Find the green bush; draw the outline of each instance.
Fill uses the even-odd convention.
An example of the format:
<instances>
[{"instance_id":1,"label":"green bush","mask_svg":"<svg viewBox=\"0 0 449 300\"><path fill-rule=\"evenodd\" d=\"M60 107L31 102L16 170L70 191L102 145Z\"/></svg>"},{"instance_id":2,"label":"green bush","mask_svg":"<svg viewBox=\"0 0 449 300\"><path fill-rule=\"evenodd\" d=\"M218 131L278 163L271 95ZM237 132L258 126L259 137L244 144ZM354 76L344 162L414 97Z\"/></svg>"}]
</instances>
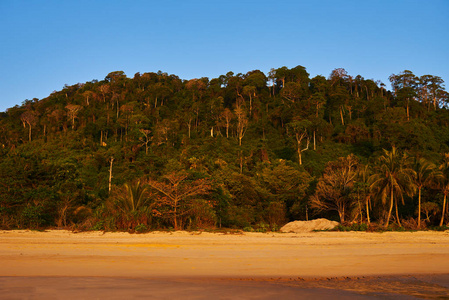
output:
<instances>
[{"instance_id":1,"label":"green bush","mask_svg":"<svg viewBox=\"0 0 449 300\"><path fill-rule=\"evenodd\" d=\"M268 224L261 222L257 224L255 230L257 232L266 232L270 230L270 228L269 224Z\"/></svg>"},{"instance_id":2,"label":"green bush","mask_svg":"<svg viewBox=\"0 0 449 300\"><path fill-rule=\"evenodd\" d=\"M444 231L449 230L449 226L436 226L434 227L430 227L431 230L438 231Z\"/></svg>"},{"instance_id":3,"label":"green bush","mask_svg":"<svg viewBox=\"0 0 449 300\"><path fill-rule=\"evenodd\" d=\"M280 226L276 224L275 224L271 226L271 230L272 232L276 232L280 230L281 226Z\"/></svg>"},{"instance_id":4,"label":"green bush","mask_svg":"<svg viewBox=\"0 0 449 300\"><path fill-rule=\"evenodd\" d=\"M27 228L36 229L40 227L46 223L45 216L44 217L43 207L39 206L27 206L22 210L21 215L22 224Z\"/></svg>"},{"instance_id":5,"label":"green bush","mask_svg":"<svg viewBox=\"0 0 449 300\"><path fill-rule=\"evenodd\" d=\"M354 223L349 226L341 225L341 224L337 226L336 227L334 230L339 231L366 231L368 230L368 226L366 223L362 223L360 224Z\"/></svg>"},{"instance_id":6,"label":"green bush","mask_svg":"<svg viewBox=\"0 0 449 300\"><path fill-rule=\"evenodd\" d=\"M97 223L90 228L90 230L97 231L105 230L104 229L104 221L98 221Z\"/></svg>"},{"instance_id":7,"label":"green bush","mask_svg":"<svg viewBox=\"0 0 449 300\"><path fill-rule=\"evenodd\" d=\"M144 224L139 224L134 228L136 229L134 229L136 233L141 233L148 232L148 227Z\"/></svg>"}]
</instances>

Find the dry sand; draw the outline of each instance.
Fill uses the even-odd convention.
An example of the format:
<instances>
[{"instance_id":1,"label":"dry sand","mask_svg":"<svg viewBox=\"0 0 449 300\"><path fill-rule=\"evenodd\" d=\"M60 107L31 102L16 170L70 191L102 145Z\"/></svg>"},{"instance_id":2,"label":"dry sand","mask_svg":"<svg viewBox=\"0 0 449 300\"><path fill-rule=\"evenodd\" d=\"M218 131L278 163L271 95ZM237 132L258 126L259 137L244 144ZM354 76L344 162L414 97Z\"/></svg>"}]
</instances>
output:
<instances>
[{"instance_id":1,"label":"dry sand","mask_svg":"<svg viewBox=\"0 0 449 300\"><path fill-rule=\"evenodd\" d=\"M0 231L0 298L15 299L31 298L35 299L82 298L91 299L150 298L169 299L181 295L185 298L199 299L214 298L268 299L279 296L285 299L318 298L363 299L399 295L431 298L449 296L449 232L389 232L381 233L347 232L278 233L216 234L202 232L156 232L141 234L91 232L75 233L64 231Z\"/></svg>"}]
</instances>

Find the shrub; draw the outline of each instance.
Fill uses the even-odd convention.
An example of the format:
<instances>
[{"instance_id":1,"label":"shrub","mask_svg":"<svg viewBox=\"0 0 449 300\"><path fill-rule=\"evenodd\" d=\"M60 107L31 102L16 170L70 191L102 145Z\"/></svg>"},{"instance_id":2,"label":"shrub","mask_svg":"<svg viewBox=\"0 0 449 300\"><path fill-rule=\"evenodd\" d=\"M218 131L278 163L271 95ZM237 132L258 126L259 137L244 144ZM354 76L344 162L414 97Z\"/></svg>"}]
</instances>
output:
<instances>
[{"instance_id":1,"label":"shrub","mask_svg":"<svg viewBox=\"0 0 449 300\"><path fill-rule=\"evenodd\" d=\"M45 216L44 217L43 207L39 206L27 206L22 210L21 215L22 224L27 228L36 229L40 227L46 223Z\"/></svg>"},{"instance_id":2,"label":"shrub","mask_svg":"<svg viewBox=\"0 0 449 300\"><path fill-rule=\"evenodd\" d=\"M97 231L99 231L104 230L105 226L104 225L104 221L99 221L91 227L90 230Z\"/></svg>"},{"instance_id":3,"label":"shrub","mask_svg":"<svg viewBox=\"0 0 449 300\"><path fill-rule=\"evenodd\" d=\"M148 227L144 224L137 224L139 225L135 226L135 229L134 229L136 233L141 233L148 232Z\"/></svg>"},{"instance_id":4,"label":"shrub","mask_svg":"<svg viewBox=\"0 0 449 300\"><path fill-rule=\"evenodd\" d=\"M365 223L357 224L359 223L354 223L350 225L345 225L339 224L341 225L336 226L334 230L339 231L367 231L368 229L368 225Z\"/></svg>"},{"instance_id":5,"label":"shrub","mask_svg":"<svg viewBox=\"0 0 449 300\"><path fill-rule=\"evenodd\" d=\"M270 230L270 228L269 224L268 224L261 222L257 224L255 230L257 232L266 232Z\"/></svg>"},{"instance_id":6,"label":"shrub","mask_svg":"<svg viewBox=\"0 0 449 300\"><path fill-rule=\"evenodd\" d=\"M432 227L429 229L436 231L444 231L449 230L449 226L434 226L436 227Z\"/></svg>"}]
</instances>

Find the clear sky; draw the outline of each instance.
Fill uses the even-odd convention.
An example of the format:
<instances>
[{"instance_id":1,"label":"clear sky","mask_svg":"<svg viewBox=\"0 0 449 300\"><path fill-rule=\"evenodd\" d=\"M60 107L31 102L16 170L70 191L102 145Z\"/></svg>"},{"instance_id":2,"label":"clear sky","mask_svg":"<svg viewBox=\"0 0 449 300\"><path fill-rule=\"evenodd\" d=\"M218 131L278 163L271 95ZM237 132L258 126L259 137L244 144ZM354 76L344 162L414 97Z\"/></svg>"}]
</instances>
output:
<instances>
[{"instance_id":1,"label":"clear sky","mask_svg":"<svg viewBox=\"0 0 449 300\"><path fill-rule=\"evenodd\" d=\"M108 0L102 1L86 0L0 0L0 112L27 99L44 98L55 90L61 90L65 84L71 85L96 79L101 80L111 71L124 71L129 78L138 73L163 71L187 79L202 77L214 78L229 71L245 73L257 69L267 73L271 68L304 66L310 74L328 76L334 68L345 68L350 75L383 81L389 87L388 76L409 69L418 76L428 74L443 77L449 90L449 0L361 0L257 1L234 0L220 1L206 0L154 1L134 0L130 1Z\"/></svg>"}]
</instances>

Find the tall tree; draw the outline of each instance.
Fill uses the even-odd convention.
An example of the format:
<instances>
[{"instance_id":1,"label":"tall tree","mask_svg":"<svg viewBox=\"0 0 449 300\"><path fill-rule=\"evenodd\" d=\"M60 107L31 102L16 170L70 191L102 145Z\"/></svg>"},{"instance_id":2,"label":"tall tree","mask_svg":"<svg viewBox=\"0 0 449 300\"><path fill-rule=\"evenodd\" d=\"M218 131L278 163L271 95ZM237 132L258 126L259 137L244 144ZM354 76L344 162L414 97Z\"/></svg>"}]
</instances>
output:
<instances>
[{"instance_id":1,"label":"tall tree","mask_svg":"<svg viewBox=\"0 0 449 300\"><path fill-rule=\"evenodd\" d=\"M248 121L245 110L243 109L242 105L238 105L235 110L234 112L237 119L237 133L240 147L242 144L242 139L244 136L247 130L248 126Z\"/></svg>"},{"instance_id":2,"label":"tall tree","mask_svg":"<svg viewBox=\"0 0 449 300\"><path fill-rule=\"evenodd\" d=\"M429 91L433 101L433 105L435 110L439 107L441 101L443 100L446 95L447 98L447 93L444 89L444 82L442 78L437 76L432 76L429 81Z\"/></svg>"},{"instance_id":3,"label":"tall tree","mask_svg":"<svg viewBox=\"0 0 449 300\"><path fill-rule=\"evenodd\" d=\"M141 138L141 140L145 146L145 154L148 154L148 145L152 139L151 135L150 137L151 130L145 129L140 129L139 132L144 135L145 139Z\"/></svg>"},{"instance_id":4,"label":"tall tree","mask_svg":"<svg viewBox=\"0 0 449 300\"><path fill-rule=\"evenodd\" d=\"M415 158L412 168L414 172L413 175L413 180L418 190L418 228L422 227L421 226L421 193L423 188L430 186L436 175L435 169L436 171L436 166L430 162L423 158Z\"/></svg>"},{"instance_id":5,"label":"tall tree","mask_svg":"<svg viewBox=\"0 0 449 300\"><path fill-rule=\"evenodd\" d=\"M410 101L416 98L417 94L418 79L410 70L406 70L398 74L392 74L389 78L395 94L399 101L406 101L407 120L410 120Z\"/></svg>"},{"instance_id":6,"label":"tall tree","mask_svg":"<svg viewBox=\"0 0 449 300\"><path fill-rule=\"evenodd\" d=\"M370 185L369 179L371 175L371 169L369 165L367 165L358 167L357 176L354 185L354 189L357 194L357 196L361 196L364 201L365 210L367 219L367 223L370 224L371 222L370 214L372 194L370 190L369 183Z\"/></svg>"},{"instance_id":7,"label":"tall tree","mask_svg":"<svg viewBox=\"0 0 449 300\"><path fill-rule=\"evenodd\" d=\"M380 156L378 160L379 164L375 169L373 174L370 178L370 187L374 194L381 199L382 203L386 204L388 196L390 196L390 203L385 226L387 228L390 220L393 207L396 203L396 218L399 226L401 226L397 206L398 196L403 202L403 196L406 195L412 196L415 190L415 186L413 180L414 171L409 166L409 159L406 154L401 155L397 149L394 146L391 151L385 150L384 148L384 155Z\"/></svg>"},{"instance_id":8,"label":"tall tree","mask_svg":"<svg viewBox=\"0 0 449 300\"><path fill-rule=\"evenodd\" d=\"M82 108L80 105L70 104L69 103L66 107L67 111L67 114L68 118L71 120L72 126L73 131L75 128L75 119L76 119L79 112Z\"/></svg>"},{"instance_id":9,"label":"tall tree","mask_svg":"<svg viewBox=\"0 0 449 300\"><path fill-rule=\"evenodd\" d=\"M220 119L221 119L224 121L226 129L226 137L229 138L229 131L232 118L233 120L234 115L230 109L227 108L226 107L220 115Z\"/></svg>"},{"instance_id":10,"label":"tall tree","mask_svg":"<svg viewBox=\"0 0 449 300\"><path fill-rule=\"evenodd\" d=\"M249 98L249 114L250 118L252 116L253 98L254 97L256 96L256 88L255 86L247 85L248 86L244 86L243 90L243 94L248 96Z\"/></svg>"},{"instance_id":11,"label":"tall tree","mask_svg":"<svg viewBox=\"0 0 449 300\"><path fill-rule=\"evenodd\" d=\"M334 211L338 212L340 218L340 222L345 222L346 218L353 206L353 202L350 195L357 175L358 164L358 160L353 154L348 156L339 158L337 161L329 162L326 167L322 176L318 181L318 182L315 194L311 198L311 207L319 211Z\"/></svg>"},{"instance_id":12,"label":"tall tree","mask_svg":"<svg viewBox=\"0 0 449 300\"><path fill-rule=\"evenodd\" d=\"M295 137L297 143L297 147L298 161L301 166L302 164L302 152L308 150L310 141L309 142L309 138L308 131L312 124L309 120L296 120L287 124L289 128L293 133ZM306 140L306 146L307 147L303 148L303 141Z\"/></svg>"},{"instance_id":13,"label":"tall tree","mask_svg":"<svg viewBox=\"0 0 449 300\"><path fill-rule=\"evenodd\" d=\"M32 127L36 125L38 121L38 113L34 111L30 110L26 110L20 117L20 118L25 128L27 124L29 127L29 140L31 143L32 135Z\"/></svg>"},{"instance_id":14,"label":"tall tree","mask_svg":"<svg viewBox=\"0 0 449 300\"><path fill-rule=\"evenodd\" d=\"M174 172L163 177L163 181L148 180L148 185L160 193L160 196L157 201L161 206L165 206L169 209L165 213L171 220L175 230L182 229L183 225L181 221L181 217L189 213L193 208L193 204L192 200L196 197L206 194L210 191L211 185L207 179L203 179L189 180L188 174L181 172Z\"/></svg>"},{"instance_id":15,"label":"tall tree","mask_svg":"<svg viewBox=\"0 0 449 300\"><path fill-rule=\"evenodd\" d=\"M439 177L439 181L438 185L443 194L443 199L442 214L439 226L443 226L444 222L445 214L447 214L448 207L447 206L447 196L449 193L449 153L446 153L443 159L443 163L438 167L442 174L442 176Z\"/></svg>"}]
</instances>

